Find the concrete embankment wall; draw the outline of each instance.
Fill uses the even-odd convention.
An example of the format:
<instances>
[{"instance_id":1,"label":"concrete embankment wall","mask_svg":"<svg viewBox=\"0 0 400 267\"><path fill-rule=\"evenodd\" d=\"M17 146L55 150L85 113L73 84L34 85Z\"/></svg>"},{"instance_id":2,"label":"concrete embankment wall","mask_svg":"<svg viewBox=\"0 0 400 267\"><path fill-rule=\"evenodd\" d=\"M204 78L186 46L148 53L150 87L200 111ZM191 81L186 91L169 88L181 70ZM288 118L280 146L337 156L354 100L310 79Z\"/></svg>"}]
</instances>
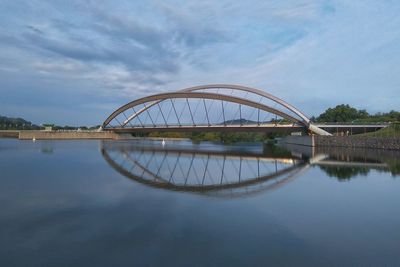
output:
<instances>
[{"instance_id":1,"label":"concrete embankment wall","mask_svg":"<svg viewBox=\"0 0 400 267\"><path fill-rule=\"evenodd\" d=\"M355 136L314 136L314 140L315 146L328 147L339 147L358 148L356 147L362 148L381 149L385 149L400 150L400 137L377 137Z\"/></svg>"},{"instance_id":2,"label":"concrete embankment wall","mask_svg":"<svg viewBox=\"0 0 400 267\"><path fill-rule=\"evenodd\" d=\"M173 138L151 137L134 137L130 134L126 133L118 134L113 132L105 131L50 131L28 130L0 130L0 138L18 138L22 140L30 140L34 139L39 140L66 140L89 139L102 139L125 140L143 140L160 141L164 139L170 141L174 141L191 140L187 138Z\"/></svg>"},{"instance_id":3,"label":"concrete embankment wall","mask_svg":"<svg viewBox=\"0 0 400 267\"><path fill-rule=\"evenodd\" d=\"M0 130L0 138L18 138L19 136L19 131L7 130Z\"/></svg>"},{"instance_id":4,"label":"concrete embankment wall","mask_svg":"<svg viewBox=\"0 0 400 267\"><path fill-rule=\"evenodd\" d=\"M318 147L336 147L359 148L382 149L400 150L400 137L377 137L355 136L288 136L282 139L282 143Z\"/></svg>"},{"instance_id":5,"label":"concrete embankment wall","mask_svg":"<svg viewBox=\"0 0 400 267\"><path fill-rule=\"evenodd\" d=\"M72 139L120 139L119 135L112 132L97 132L91 131L83 132L85 131L79 132L68 132L48 131L19 131L19 139L25 140L27 139L31 140L35 138L37 140L46 140L67 139L65 140Z\"/></svg>"}]
</instances>

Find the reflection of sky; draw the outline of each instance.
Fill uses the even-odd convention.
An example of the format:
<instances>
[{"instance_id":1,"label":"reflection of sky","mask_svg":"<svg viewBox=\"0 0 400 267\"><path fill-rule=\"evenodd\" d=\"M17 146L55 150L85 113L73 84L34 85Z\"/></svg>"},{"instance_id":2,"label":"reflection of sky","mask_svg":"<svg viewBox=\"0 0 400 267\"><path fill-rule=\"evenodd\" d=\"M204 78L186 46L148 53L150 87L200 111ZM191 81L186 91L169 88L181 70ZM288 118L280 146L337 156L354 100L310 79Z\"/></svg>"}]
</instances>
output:
<instances>
[{"instance_id":1,"label":"reflection of sky","mask_svg":"<svg viewBox=\"0 0 400 267\"><path fill-rule=\"evenodd\" d=\"M0 197L2 205L0 216L0 265L8 266L16 262L21 266L34 263L38 265L85 265L100 266L136 264L205 265L210 264L221 265L260 264L307 265L329 263L340 265L369 264L373 265L400 264L397 250L400 238L398 230L400 219L398 213L399 193L399 181L386 174L372 171L363 179L353 179L345 184L329 178L317 168L312 168L297 179L278 190L250 198L227 200L196 195L155 189L135 183L118 174L105 162L99 151L98 142L46 142L45 147L53 147L53 154L41 154L42 141L34 143L0 139Z\"/></svg>"},{"instance_id":2,"label":"reflection of sky","mask_svg":"<svg viewBox=\"0 0 400 267\"><path fill-rule=\"evenodd\" d=\"M145 94L178 89L193 85L212 83L238 83L267 90L304 110L307 115L316 115L329 106L345 102L373 112L398 108L398 68L400 57L399 48L400 4L396 1L345 1L315 0L287 1L265 1L253 0L245 2L219 1L207 1L180 3L173 1L116 1L98 4L94 1L19 1L5 0L0 3L0 87L2 112L9 116L22 116L37 123L52 122L59 124L98 124L118 106Z\"/></svg>"}]
</instances>

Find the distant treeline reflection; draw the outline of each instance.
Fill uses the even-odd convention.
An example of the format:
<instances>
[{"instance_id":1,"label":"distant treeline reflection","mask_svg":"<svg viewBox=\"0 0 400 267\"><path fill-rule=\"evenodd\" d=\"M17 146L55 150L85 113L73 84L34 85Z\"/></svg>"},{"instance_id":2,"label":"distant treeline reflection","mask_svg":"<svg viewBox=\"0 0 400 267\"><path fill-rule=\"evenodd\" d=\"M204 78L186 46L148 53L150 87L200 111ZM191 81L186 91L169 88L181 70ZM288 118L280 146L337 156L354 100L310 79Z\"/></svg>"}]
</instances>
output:
<instances>
[{"instance_id":1,"label":"distant treeline reflection","mask_svg":"<svg viewBox=\"0 0 400 267\"><path fill-rule=\"evenodd\" d=\"M322 164L318 167L325 172L328 176L337 178L338 180L345 181L358 176L366 176L373 170L379 172L390 172L393 177L400 176L400 153L397 151L377 150L361 149L351 149L343 148L329 149L319 148L317 151L329 154L329 158L334 161L343 163L333 166L326 165ZM358 163L361 166L357 166Z\"/></svg>"},{"instance_id":2,"label":"distant treeline reflection","mask_svg":"<svg viewBox=\"0 0 400 267\"><path fill-rule=\"evenodd\" d=\"M339 180L349 180L354 177L359 175L366 176L369 174L371 168L367 167L353 167L333 166L319 166L321 170L323 170L328 176L337 178Z\"/></svg>"}]
</instances>

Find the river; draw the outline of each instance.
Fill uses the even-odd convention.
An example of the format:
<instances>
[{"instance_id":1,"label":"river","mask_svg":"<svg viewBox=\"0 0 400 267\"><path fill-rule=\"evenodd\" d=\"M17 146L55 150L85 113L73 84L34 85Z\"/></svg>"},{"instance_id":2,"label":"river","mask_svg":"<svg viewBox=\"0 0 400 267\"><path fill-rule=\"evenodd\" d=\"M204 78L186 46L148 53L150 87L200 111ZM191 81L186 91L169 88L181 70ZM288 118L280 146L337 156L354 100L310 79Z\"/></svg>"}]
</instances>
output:
<instances>
[{"instance_id":1,"label":"river","mask_svg":"<svg viewBox=\"0 0 400 267\"><path fill-rule=\"evenodd\" d=\"M206 142L195 144L188 141L166 141L165 145L158 141L22 141L11 139L0 139L0 266L323 266L400 266L400 157L398 152L381 150L315 149L304 147L285 147L264 145L259 143L226 145Z\"/></svg>"}]
</instances>

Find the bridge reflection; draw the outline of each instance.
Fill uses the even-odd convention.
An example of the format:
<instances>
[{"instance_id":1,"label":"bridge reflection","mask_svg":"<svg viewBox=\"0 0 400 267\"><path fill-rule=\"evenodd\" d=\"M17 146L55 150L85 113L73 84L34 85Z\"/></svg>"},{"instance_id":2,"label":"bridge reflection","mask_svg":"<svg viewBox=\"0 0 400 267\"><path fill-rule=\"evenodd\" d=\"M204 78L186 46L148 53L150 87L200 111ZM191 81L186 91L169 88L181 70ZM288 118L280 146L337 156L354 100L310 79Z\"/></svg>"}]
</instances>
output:
<instances>
[{"instance_id":1,"label":"bridge reflection","mask_svg":"<svg viewBox=\"0 0 400 267\"><path fill-rule=\"evenodd\" d=\"M126 142L104 141L101 144L101 152L106 161L119 173L137 182L150 186L169 190L190 192L221 197L242 197L276 189L292 181L310 167L317 166L329 176L336 178L340 181L366 174L371 170L391 172L393 176L398 175L399 161L393 161L394 152L387 153L366 151L337 149L333 151L325 149L316 149L304 147L287 147L288 151L277 148L258 150L253 147L232 147L220 145L202 145L198 146L188 143L184 145L180 142L162 147L161 142Z\"/></svg>"},{"instance_id":2,"label":"bridge reflection","mask_svg":"<svg viewBox=\"0 0 400 267\"><path fill-rule=\"evenodd\" d=\"M146 185L171 190L192 192L223 197L240 197L278 188L294 179L300 173L305 170L308 166L304 160L295 156L273 157L257 153L246 151L195 150L190 148L173 148L158 146L148 146L138 143L102 142L101 153L105 159L113 168L126 177Z\"/></svg>"}]
</instances>

